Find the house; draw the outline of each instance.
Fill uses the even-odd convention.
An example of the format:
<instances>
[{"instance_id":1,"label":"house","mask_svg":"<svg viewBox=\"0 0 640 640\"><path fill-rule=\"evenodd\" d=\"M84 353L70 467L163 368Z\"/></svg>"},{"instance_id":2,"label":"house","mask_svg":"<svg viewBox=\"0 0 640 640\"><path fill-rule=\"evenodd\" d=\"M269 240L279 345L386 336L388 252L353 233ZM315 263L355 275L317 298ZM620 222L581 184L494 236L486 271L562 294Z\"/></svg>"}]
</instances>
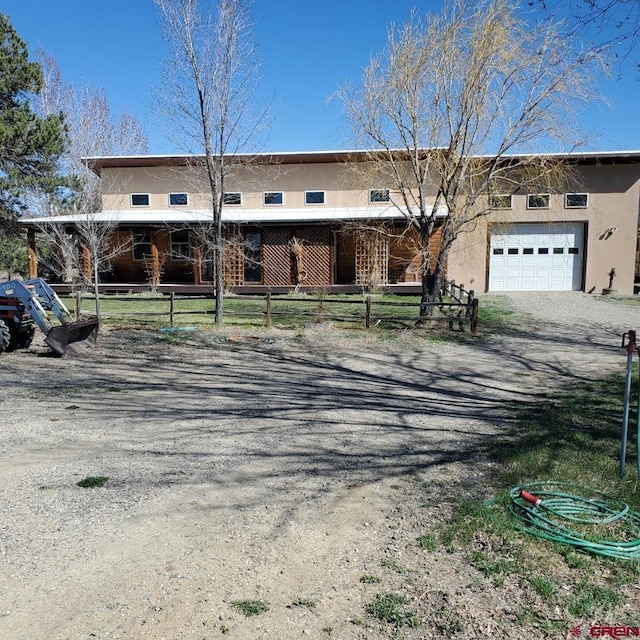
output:
<instances>
[{"instance_id":1,"label":"house","mask_svg":"<svg viewBox=\"0 0 640 640\"><path fill-rule=\"evenodd\" d=\"M361 158L357 152L293 152L258 155L232 173L225 186L223 221L225 230L224 277L227 286L238 291L268 288L355 286L414 286L421 281L421 265L415 232L408 229L402 207L395 206L393 183L384 176L364 182L355 169ZM579 290L598 293L609 286L613 269L612 286L621 293L633 293L640 194L640 152L567 154L561 157L574 166L574 188L565 193L521 193L491 196L492 213L458 238L447 263L447 276L478 291L547 290ZM103 209L95 218L117 222L117 237L128 248L113 259L104 283L205 286L213 278L205 244L198 240L211 218L203 169L192 156L91 157L88 165L101 177ZM40 219L22 220L29 233L31 278L37 274L37 237ZM60 216L54 221L72 228L78 216ZM446 209L432 212L438 222L446 219ZM437 232L432 240L434 250L439 237Z\"/></svg>"}]
</instances>

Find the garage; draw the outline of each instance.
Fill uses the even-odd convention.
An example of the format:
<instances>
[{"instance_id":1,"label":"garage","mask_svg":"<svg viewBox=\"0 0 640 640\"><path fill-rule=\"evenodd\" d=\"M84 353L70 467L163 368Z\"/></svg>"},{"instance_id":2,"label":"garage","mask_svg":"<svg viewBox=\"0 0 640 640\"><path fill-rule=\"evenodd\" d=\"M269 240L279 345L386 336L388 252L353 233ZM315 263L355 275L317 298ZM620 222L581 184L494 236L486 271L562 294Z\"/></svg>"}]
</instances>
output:
<instances>
[{"instance_id":1,"label":"garage","mask_svg":"<svg viewBox=\"0 0 640 640\"><path fill-rule=\"evenodd\" d=\"M491 230L489 265L489 291L581 290L584 252L584 223L529 223L496 226Z\"/></svg>"}]
</instances>

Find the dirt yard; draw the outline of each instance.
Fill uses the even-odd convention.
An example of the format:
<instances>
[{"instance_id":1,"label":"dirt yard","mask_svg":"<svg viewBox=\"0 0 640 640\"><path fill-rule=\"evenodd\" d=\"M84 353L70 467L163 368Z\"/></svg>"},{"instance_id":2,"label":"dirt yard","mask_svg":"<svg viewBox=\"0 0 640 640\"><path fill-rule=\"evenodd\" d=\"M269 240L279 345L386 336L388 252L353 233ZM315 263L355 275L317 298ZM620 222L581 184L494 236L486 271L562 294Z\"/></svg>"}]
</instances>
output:
<instances>
[{"instance_id":1,"label":"dirt yard","mask_svg":"<svg viewBox=\"0 0 640 640\"><path fill-rule=\"evenodd\" d=\"M0 355L0 461L0 638L10 640L234 638L239 640L311 638L330 639L540 637L509 622L518 604L502 590L478 588L477 572L454 554L422 550L415 540L432 520L446 517L460 480L482 483L488 464L479 454L478 445L505 427L504 402L545 396L552 389L625 366L619 335L630 328L640 329L638 309L579 294L540 294L535 300L513 295L513 304L531 316L523 333L438 343L408 334L386 342L316 326L299 335L281 332L262 333L262 341L230 342L227 333L168 334L111 330L103 335L97 348L73 358L50 358L40 340L28 351ZM395 635L394 627L370 617L365 608L380 591L408 592L423 624ZM268 611L248 618L232 603L256 599L268 604ZM82 488L75 483L91 475L110 478L102 488Z\"/></svg>"}]
</instances>

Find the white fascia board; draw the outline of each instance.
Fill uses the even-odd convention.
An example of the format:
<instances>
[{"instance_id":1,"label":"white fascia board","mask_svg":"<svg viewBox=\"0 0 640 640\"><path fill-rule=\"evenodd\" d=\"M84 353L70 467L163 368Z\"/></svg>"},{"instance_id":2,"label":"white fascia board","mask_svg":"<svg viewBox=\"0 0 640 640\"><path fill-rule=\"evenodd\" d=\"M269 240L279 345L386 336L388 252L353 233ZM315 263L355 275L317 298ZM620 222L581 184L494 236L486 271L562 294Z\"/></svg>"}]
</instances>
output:
<instances>
[{"instance_id":1,"label":"white fascia board","mask_svg":"<svg viewBox=\"0 0 640 640\"><path fill-rule=\"evenodd\" d=\"M406 209L400 210L394 206L382 207L343 208L307 207L303 209L288 209L279 207L255 209L248 209L224 207L222 217L223 222L241 224L325 222L340 221L401 219L406 217ZM142 211L134 210L108 210L87 216L80 214L65 216L44 217L23 219L19 221L25 225L36 225L49 223L66 224L78 223L88 219L97 222L125 224L198 224L210 222L213 218L210 210L146 210ZM447 213L445 208L439 208L436 217L445 217Z\"/></svg>"}]
</instances>

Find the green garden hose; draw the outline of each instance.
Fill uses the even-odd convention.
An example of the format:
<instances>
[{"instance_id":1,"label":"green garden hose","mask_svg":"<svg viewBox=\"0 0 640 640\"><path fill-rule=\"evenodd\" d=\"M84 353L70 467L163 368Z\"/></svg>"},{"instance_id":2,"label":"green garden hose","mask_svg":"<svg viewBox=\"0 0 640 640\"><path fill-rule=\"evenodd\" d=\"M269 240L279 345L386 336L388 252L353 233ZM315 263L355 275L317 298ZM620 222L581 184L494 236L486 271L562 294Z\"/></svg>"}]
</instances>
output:
<instances>
[{"instance_id":1,"label":"green garden hose","mask_svg":"<svg viewBox=\"0 0 640 640\"><path fill-rule=\"evenodd\" d=\"M518 486L510 490L510 510L523 524L515 528L535 536L573 546L590 553L622 559L640 559L640 513L634 511L625 503L594 490L567 483L539 481Z\"/></svg>"}]
</instances>

